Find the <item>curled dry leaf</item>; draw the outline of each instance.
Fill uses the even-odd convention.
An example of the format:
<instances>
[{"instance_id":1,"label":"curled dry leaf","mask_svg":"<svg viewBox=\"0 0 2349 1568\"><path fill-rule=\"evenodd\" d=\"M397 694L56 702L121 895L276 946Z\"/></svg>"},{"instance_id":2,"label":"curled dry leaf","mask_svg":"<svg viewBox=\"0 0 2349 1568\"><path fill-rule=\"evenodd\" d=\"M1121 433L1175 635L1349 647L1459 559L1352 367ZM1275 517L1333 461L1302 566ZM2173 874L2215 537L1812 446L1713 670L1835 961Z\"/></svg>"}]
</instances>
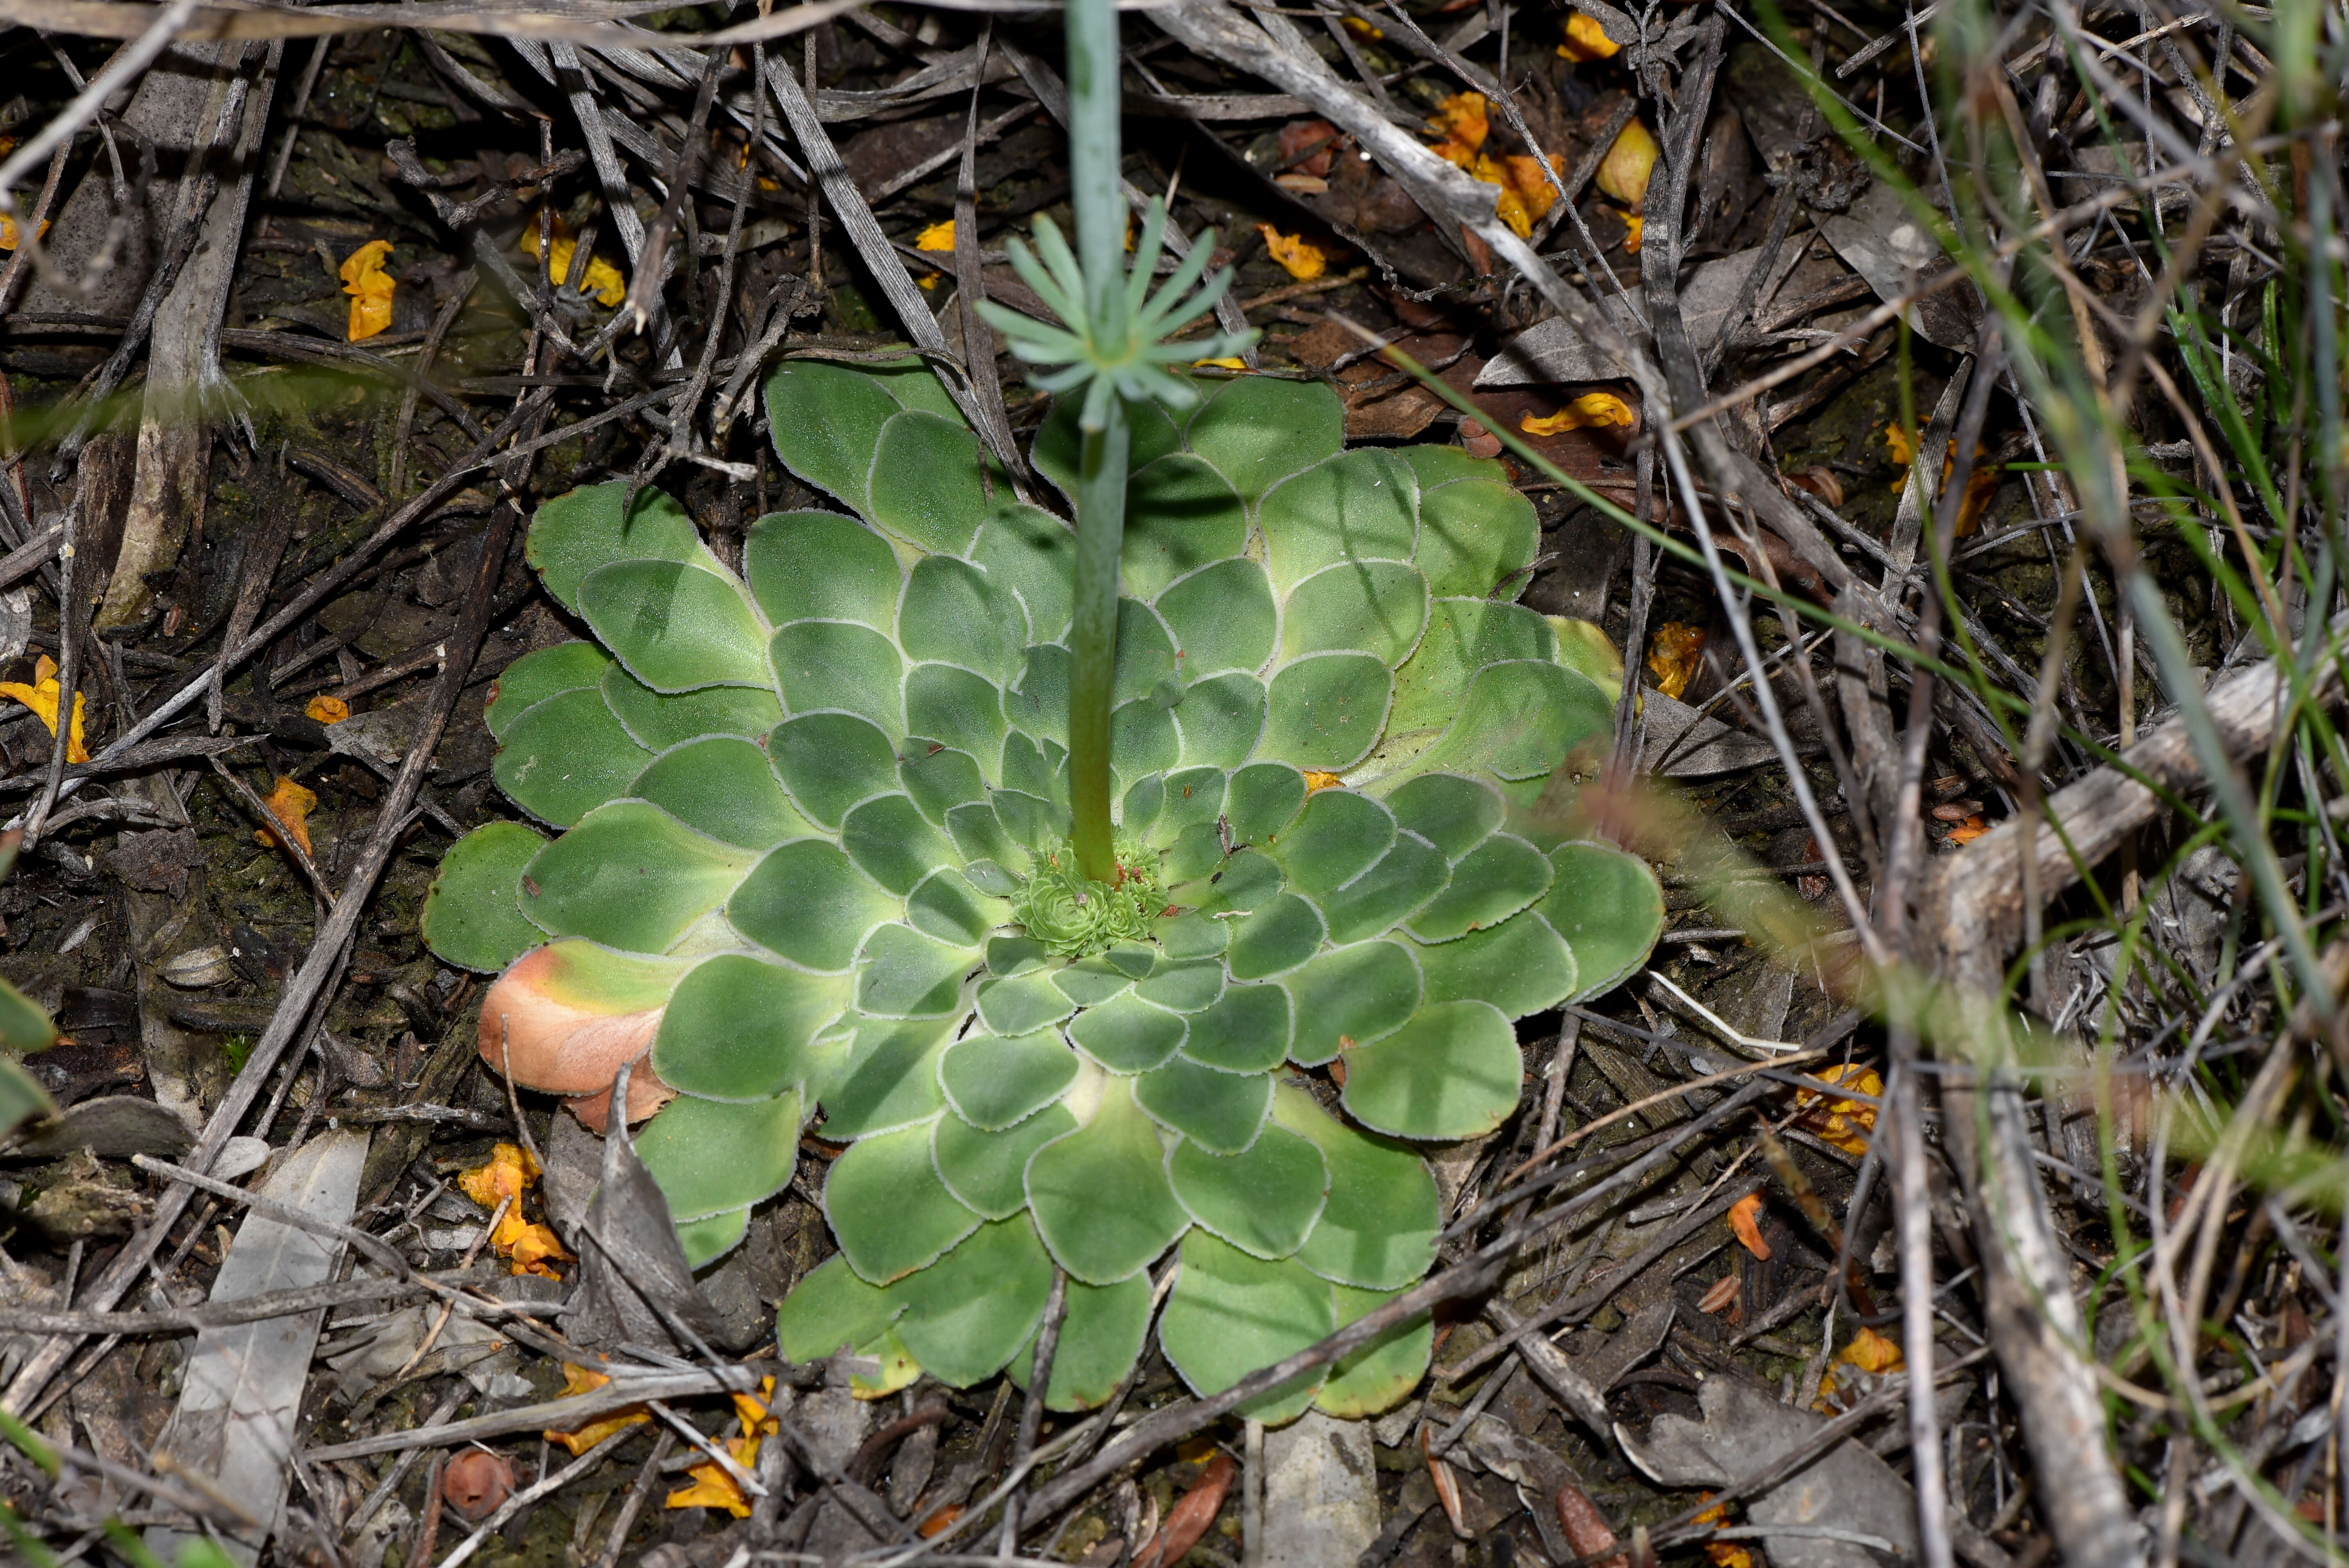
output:
<instances>
[{"instance_id":1,"label":"curled dry leaf","mask_svg":"<svg viewBox=\"0 0 2349 1568\"><path fill-rule=\"evenodd\" d=\"M480 1522L503 1504L513 1491L514 1474L511 1462L502 1455L475 1447L460 1453L448 1461L443 1477L443 1496L468 1521Z\"/></svg>"},{"instance_id":2,"label":"curled dry leaf","mask_svg":"<svg viewBox=\"0 0 2349 1568\"><path fill-rule=\"evenodd\" d=\"M510 1061L513 1080L523 1087L572 1098L575 1115L600 1131L613 1079L623 1062L636 1062L651 1047L662 1017L660 1006L631 1006L636 998L595 984L576 954L561 943L534 949L514 963L491 988L484 1001L476 1044L486 1065L502 1073ZM628 1119L632 1123L648 1116L671 1096L647 1063L639 1063L630 1080Z\"/></svg>"},{"instance_id":3,"label":"curled dry leaf","mask_svg":"<svg viewBox=\"0 0 2349 1568\"><path fill-rule=\"evenodd\" d=\"M1423 1425L1420 1431L1423 1455L1433 1484L1448 1522L1455 1534L1464 1540L1472 1534L1464 1521L1457 1476L1446 1461L1433 1452L1432 1445L1432 1428Z\"/></svg>"},{"instance_id":4,"label":"curled dry leaf","mask_svg":"<svg viewBox=\"0 0 2349 1568\"><path fill-rule=\"evenodd\" d=\"M1216 1520L1237 1472L1237 1466L1229 1455L1218 1452L1209 1460L1203 1474L1169 1511L1162 1526L1135 1558L1133 1568L1170 1568L1197 1543Z\"/></svg>"},{"instance_id":5,"label":"curled dry leaf","mask_svg":"<svg viewBox=\"0 0 2349 1568\"><path fill-rule=\"evenodd\" d=\"M383 265L392 247L390 241L378 239L362 246L343 261L339 272L345 293L352 297L347 333L347 341L359 342L387 331L391 324L395 281Z\"/></svg>"},{"instance_id":6,"label":"curled dry leaf","mask_svg":"<svg viewBox=\"0 0 2349 1568\"><path fill-rule=\"evenodd\" d=\"M1786 486L1800 489L1818 497L1833 508L1842 508L1847 498L1839 479L1829 467L1820 464L1812 464L1797 472L1783 476Z\"/></svg>"},{"instance_id":7,"label":"curled dry leaf","mask_svg":"<svg viewBox=\"0 0 2349 1568\"><path fill-rule=\"evenodd\" d=\"M1569 1481L1560 1485L1553 1501L1560 1528L1570 1549L1580 1557L1590 1558L1618 1546L1618 1540L1600 1511L1579 1487ZM1629 1557L1619 1553L1599 1562L1595 1568L1629 1568Z\"/></svg>"},{"instance_id":8,"label":"curled dry leaf","mask_svg":"<svg viewBox=\"0 0 2349 1568\"><path fill-rule=\"evenodd\" d=\"M1760 1233L1758 1216L1762 1207L1762 1199L1758 1193L1752 1193L1740 1200L1730 1211L1729 1218L1733 1230L1740 1243L1756 1258L1766 1261L1772 1257L1772 1250Z\"/></svg>"}]
</instances>

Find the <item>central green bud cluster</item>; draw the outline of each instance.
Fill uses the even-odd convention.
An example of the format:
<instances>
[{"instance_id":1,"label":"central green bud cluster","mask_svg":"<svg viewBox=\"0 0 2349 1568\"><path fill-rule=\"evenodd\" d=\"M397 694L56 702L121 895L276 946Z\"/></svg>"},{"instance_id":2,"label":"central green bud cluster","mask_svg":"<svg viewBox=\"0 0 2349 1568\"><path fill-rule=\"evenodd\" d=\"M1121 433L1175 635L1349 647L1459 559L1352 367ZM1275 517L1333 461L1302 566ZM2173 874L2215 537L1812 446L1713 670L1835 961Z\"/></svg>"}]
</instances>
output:
<instances>
[{"instance_id":1,"label":"central green bud cluster","mask_svg":"<svg viewBox=\"0 0 2349 1568\"><path fill-rule=\"evenodd\" d=\"M1155 851L1121 835L1114 846L1119 879L1114 885L1085 878L1079 872L1074 848L1068 844L1038 860L1022 889L1013 896L1012 920L1056 957L1081 958L1103 953L1115 944L1149 942L1154 923L1164 912L1167 901Z\"/></svg>"}]
</instances>

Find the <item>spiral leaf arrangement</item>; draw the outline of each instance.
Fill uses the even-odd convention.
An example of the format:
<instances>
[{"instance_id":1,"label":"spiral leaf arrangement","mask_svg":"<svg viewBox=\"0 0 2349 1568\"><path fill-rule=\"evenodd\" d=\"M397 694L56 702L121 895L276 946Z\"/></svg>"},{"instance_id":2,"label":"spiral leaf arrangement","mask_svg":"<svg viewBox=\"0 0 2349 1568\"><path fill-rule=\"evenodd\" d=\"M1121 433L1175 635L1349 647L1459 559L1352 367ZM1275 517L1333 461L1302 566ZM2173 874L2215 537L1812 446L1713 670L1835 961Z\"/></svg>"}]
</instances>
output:
<instances>
[{"instance_id":1,"label":"spiral leaf arrangement","mask_svg":"<svg viewBox=\"0 0 2349 1568\"><path fill-rule=\"evenodd\" d=\"M426 910L427 938L449 962L502 973L481 1014L484 1057L600 1121L615 1068L630 1058L640 1146L697 1264L720 1256L792 1176L803 1130L843 1149L821 1181L839 1250L782 1306L782 1348L796 1360L849 1346L881 1362L868 1389L1021 1373L1057 1265L1071 1281L1048 1399L1067 1409L1105 1399L1141 1352L1152 1316L1154 1265L1182 1259L1156 1328L1168 1358L1199 1391L1215 1391L1377 1305L1425 1273L1438 1232L1435 1190L1412 1142L1481 1135L1512 1114L1523 1073L1511 1020L1609 987L1644 958L1661 925L1661 895L1642 861L1526 814L1568 753L1608 737L1609 696L1560 660L1554 626L1506 596L1537 551L1537 518L1496 468L1444 447L1341 450L1341 407L1323 387L1249 377L1223 383L1185 415L1135 404L1110 722L1122 901L1089 921L1070 864L1072 531L1014 495L922 366L867 370L796 360L765 387L777 455L850 510L770 515L750 531L738 578L666 496L608 485L572 492L537 512L527 548L549 591L595 634L510 665L488 712L505 793L559 836L495 821L451 849ZM1366 1413L1408 1391L1429 1352L1424 1322L1256 1408ZM1081 428L1065 403L1033 444L1038 470L1072 489Z\"/></svg>"}]
</instances>

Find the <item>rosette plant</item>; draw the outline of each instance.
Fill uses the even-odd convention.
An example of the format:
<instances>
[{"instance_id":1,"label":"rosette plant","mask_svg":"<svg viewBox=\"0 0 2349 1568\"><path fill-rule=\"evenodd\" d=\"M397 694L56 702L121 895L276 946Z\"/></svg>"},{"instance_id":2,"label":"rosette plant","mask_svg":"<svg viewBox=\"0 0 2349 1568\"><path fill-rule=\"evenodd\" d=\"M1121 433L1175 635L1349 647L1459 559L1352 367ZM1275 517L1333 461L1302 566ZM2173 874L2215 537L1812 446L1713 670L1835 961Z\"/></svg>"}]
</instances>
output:
<instances>
[{"instance_id":1,"label":"rosette plant","mask_svg":"<svg viewBox=\"0 0 2349 1568\"><path fill-rule=\"evenodd\" d=\"M1148 308L1123 268L1116 189L1114 19L1106 2L1070 6L1071 99L1110 129L1076 135L1077 253L1039 234L1068 330L1013 325L1014 348L1057 369L1058 404L1031 445L1033 467L1075 502L1076 525L1022 501L926 368L786 361L764 387L777 456L843 507L762 518L730 572L667 496L594 486L541 508L527 549L549 592L595 634L511 665L488 711L504 792L559 836L493 821L450 850L426 910L426 936L448 961L501 974L482 1008L484 1057L602 1126L616 1067L634 1060L626 1115L696 1263L720 1256L793 1175L806 1132L831 1156L817 1181L840 1253L799 1284L779 1315L782 1349L795 1360L848 1348L879 1362L865 1391L1026 1373L1057 1269L1069 1282L1047 1402L1064 1410L1106 1400L1155 1332L1170 1362L1201 1392L1216 1391L1392 1298L1433 1262L1439 1209L1418 1145L1489 1132L1517 1107L1524 1071L1512 1020L1609 987L1644 958L1661 926L1661 895L1644 863L1531 810L1561 765L1606 743L1611 695L1561 659L1557 628L1512 599L1538 546L1536 514L1497 468L1442 446L1343 450L1341 405L1323 386L1246 375L1205 389L1171 372L1164 339L1213 300ZM1425 1320L1252 1406L1263 1418L1381 1409L1419 1380L1430 1349ZM1147 279L1159 228L1152 215L1133 270Z\"/></svg>"}]
</instances>

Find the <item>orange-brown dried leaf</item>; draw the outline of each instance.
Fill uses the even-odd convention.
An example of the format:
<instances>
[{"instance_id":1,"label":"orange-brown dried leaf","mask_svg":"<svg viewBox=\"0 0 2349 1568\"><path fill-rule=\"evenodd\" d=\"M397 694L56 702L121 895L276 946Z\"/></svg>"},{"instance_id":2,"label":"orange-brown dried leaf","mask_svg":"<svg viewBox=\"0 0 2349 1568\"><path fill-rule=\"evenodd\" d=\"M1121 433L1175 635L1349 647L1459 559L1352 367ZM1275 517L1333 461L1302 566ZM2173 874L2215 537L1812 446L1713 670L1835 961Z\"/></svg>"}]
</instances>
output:
<instances>
[{"instance_id":1,"label":"orange-brown dried leaf","mask_svg":"<svg viewBox=\"0 0 2349 1568\"><path fill-rule=\"evenodd\" d=\"M1951 847L1961 847L1982 836L1990 830L1982 816L1977 814L1967 817L1944 836L1944 843Z\"/></svg>"},{"instance_id":2,"label":"orange-brown dried leaf","mask_svg":"<svg viewBox=\"0 0 2349 1568\"><path fill-rule=\"evenodd\" d=\"M1157 1532L1133 1561L1133 1568L1172 1568L1195 1545L1216 1521L1237 1470L1228 1454L1218 1452L1209 1461L1200 1478L1172 1508Z\"/></svg>"},{"instance_id":3,"label":"orange-brown dried leaf","mask_svg":"<svg viewBox=\"0 0 2349 1568\"><path fill-rule=\"evenodd\" d=\"M1772 1250L1763 1237L1759 1229L1758 1216L1762 1207L1762 1199L1758 1193L1753 1193L1739 1201L1730 1211L1729 1218L1733 1230L1738 1240L1755 1258L1766 1261L1772 1257Z\"/></svg>"},{"instance_id":4,"label":"orange-brown dried leaf","mask_svg":"<svg viewBox=\"0 0 2349 1568\"><path fill-rule=\"evenodd\" d=\"M1741 1292L1742 1284L1741 1275L1733 1274L1723 1278L1708 1290L1699 1302L1700 1310L1708 1315L1718 1314L1736 1304Z\"/></svg>"}]
</instances>

